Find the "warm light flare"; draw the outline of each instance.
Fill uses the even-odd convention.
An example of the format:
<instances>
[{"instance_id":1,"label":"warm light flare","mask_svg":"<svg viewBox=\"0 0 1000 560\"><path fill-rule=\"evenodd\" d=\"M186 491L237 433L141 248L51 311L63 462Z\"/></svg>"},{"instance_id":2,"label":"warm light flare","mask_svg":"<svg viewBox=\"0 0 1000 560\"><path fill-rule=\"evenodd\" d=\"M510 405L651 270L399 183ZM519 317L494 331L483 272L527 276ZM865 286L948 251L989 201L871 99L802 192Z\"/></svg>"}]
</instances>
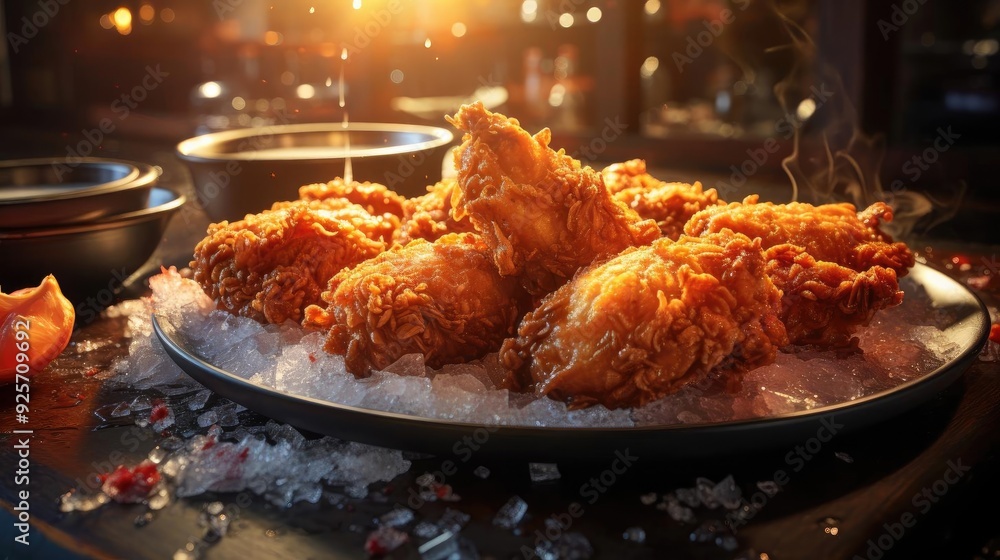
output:
<instances>
[{"instance_id":1,"label":"warm light flare","mask_svg":"<svg viewBox=\"0 0 1000 560\"><path fill-rule=\"evenodd\" d=\"M429 38L427 38L424 43L425 48L430 48L432 44L431 39Z\"/></svg>"},{"instance_id":2,"label":"warm light flare","mask_svg":"<svg viewBox=\"0 0 1000 560\"><path fill-rule=\"evenodd\" d=\"M112 20L115 26L120 29L131 26L132 19L132 15L129 9L124 7L119 7L112 15Z\"/></svg>"},{"instance_id":3,"label":"warm light flare","mask_svg":"<svg viewBox=\"0 0 1000 560\"><path fill-rule=\"evenodd\" d=\"M155 10L152 5L148 4L143 4L139 10L139 16L142 23L147 25L152 23L152 22L155 17Z\"/></svg>"},{"instance_id":4,"label":"warm light flare","mask_svg":"<svg viewBox=\"0 0 1000 560\"><path fill-rule=\"evenodd\" d=\"M313 85L307 84L300 84L296 89L296 94L299 98L304 99L312 99L315 95L315 89Z\"/></svg>"},{"instance_id":5,"label":"warm light flare","mask_svg":"<svg viewBox=\"0 0 1000 560\"><path fill-rule=\"evenodd\" d=\"M352 6L354 10L360 10L362 5L362 0L353 0Z\"/></svg>"},{"instance_id":6,"label":"warm light flare","mask_svg":"<svg viewBox=\"0 0 1000 560\"><path fill-rule=\"evenodd\" d=\"M170 23L174 21L176 16L174 10L170 8L164 8L160 13L161 19L166 23Z\"/></svg>"},{"instance_id":7,"label":"warm light flare","mask_svg":"<svg viewBox=\"0 0 1000 560\"><path fill-rule=\"evenodd\" d=\"M202 97L209 98L216 98L220 96L222 92L222 86L217 82L212 81L202 84L199 88L199 92Z\"/></svg>"}]
</instances>

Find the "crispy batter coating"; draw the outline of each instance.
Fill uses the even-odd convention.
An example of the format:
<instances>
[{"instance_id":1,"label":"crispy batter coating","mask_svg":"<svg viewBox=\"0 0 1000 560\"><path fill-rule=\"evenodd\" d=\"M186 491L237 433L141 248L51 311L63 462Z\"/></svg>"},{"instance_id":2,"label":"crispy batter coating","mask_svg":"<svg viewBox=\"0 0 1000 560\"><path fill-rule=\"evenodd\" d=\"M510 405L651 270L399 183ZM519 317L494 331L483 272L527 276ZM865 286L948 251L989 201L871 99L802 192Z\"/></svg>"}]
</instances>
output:
<instances>
[{"instance_id":1,"label":"crispy batter coating","mask_svg":"<svg viewBox=\"0 0 1000 560\"><path fill-rule=\"evenodd\" d=\"M303 186L299 190L299 200L322 201L332 199L341 199L359 205L372 215L377 216L388 214L401 218L403 214L403 207L405 198L383 185L369 182L345 181L341 178L337 178L327 183L320 183Z\"/></svg>"},{"instance_id":2,"label":"crispy batter coating","mask_svg":"<svg viewBox=\"0 0 1000 560\"><path fill-rule=\"evenodd\" d=\"M520 289L514 279L500 277L492 263L489 250L480 236L470 233L446 235L434 242L418 239L405 246L398 246L333 277L322 299L328 304L325 310L317 305L306 308L305 327L329 330L325 350L344 355L347 369L359 377L367 376L371 370L385 368L406 354L421 353L430 367L473 360L498 349L504 338L513 334L517 319Z\"/></svg>"},{"instance_id":3,"label":"crispy batter coating","mask_svg":"<svg viewBox=\"0 0 1000 560\"><path fill-rule=\"evenodd\" d=\"M346 199L332 197L318 200L301 200L276 202L272 206L272 211L288 208L306 208L314 210L322 210L339 219L347 221L372 240L380 241L390 244L398 234L400 226L400 218L394 214L388 213L373 215L361 206Z\"/></svg>"},{"instance_id":4,"label":"crispy batter coating","mask_svg":"<svg viewBox=\"0 0 1000 560\"><path fill-rule=\"evenodd\" d=\"M615 199L629 206L642 218L655 220L663 236L676 239L683 233L684 225L696 213L708 207L722 205L715 189L704 190L700 181L693 184L676 182L668 183L647 174L645 162L638 158L606 167L602 172L609 191L613 194Z\"/></svg>"},{"instance_id":5,"label":"crispy batter coating","mask_svg":"<svg viewBox=\"0 0 1000 560\"><path fill-rule=\"evenodd\" d=\"M614 255L629 247L647 244L661 235L654 221L641 219L634 211L611 197L599 173L566 155L563 150L556 152L549 147L551 133L547 128L532 136L520 127L518 121L487 110L479 102L464 106L448 121L466 133L456 156L460 190L454 205L454 218L468 217L493 252L493 260L502 275L517 275L528 292L535 296L547 294L569 280L577 270L599 259Z\"/></svg>"},{"instance_id":6,"label":"crispy batter coating","mask_svg":"<svg viewBox=\"0 0 1000 560\"><path fill-rule=\"evenodd\" d=\"M263 212L232 223L225 221L209 226L207 236L195 248L193 262L194 278L221 309L265 323L280 323L287 320L301 321L303 308L321 302L320 296L330 278L342 269L377 255L387 247L384 242L370 238L349 219L342 219L342 211L316 208L302 202Z\"/></svg>"},{"instance_id":7,"label":"crispy batter coating","mask_svg":"<svg viewBox=\"0 0 1000 560\"><path fill-rule=\"evenodd\" d=\"M427 187L427 193L418 197L406 199L403 205L404 212L402 221L396 238L396 242L404 245L414 239L424 239L433 241L448 233L456 233L473 232L474 228L467 217L460 220L455 219L451 214L453 193L459 188L456 180L452 179L446 179Z\"/></svg>"},{"instance_id":8,"label":"crispy batter coating","mask_svg":"<svg viewBox=\"0 0 1000 560\"><path fill-rule=\"evenodd\" d=\"M680 240L658 239L651 245L628 250L604 263L585 268L572 281L543 299L540 306L526 315L519 327L517 339L507 339L500 353L503 364L519 373L525 383L534 383L537 392L565 401L577 408L599 403L611 408L639 406L673 392L688 383L699 380L713 370L741 371L773 362L778 347L787 342L783 326L778 319L780 293L764 273L765 261L759 242L728 231L718 239L681 236Z\"/></svg>"},{"instance_id":9,"label":"crispy batter coating","mask_svg":"<svg viewBox=\"0 0 1000 560\"><path fill-rule=\"evenodd\" d=\"M883 203L876 203L859 213L848 203L817 206L801 203L780 204L760 203L755 195L739 203L710 208L696 214L685 227L685 234L703 235L727 229L761 239L768 259L768 273L777 286L784 291L782 317L792 343L831 346L847 346L857 328L868 323L877 310L901 304L903 293L899 290L897 278L905 275L914 263L913 253L903 243L897 242L879 229L880 222L892 220L892 210Z\"/></svg>"}]
</instances>

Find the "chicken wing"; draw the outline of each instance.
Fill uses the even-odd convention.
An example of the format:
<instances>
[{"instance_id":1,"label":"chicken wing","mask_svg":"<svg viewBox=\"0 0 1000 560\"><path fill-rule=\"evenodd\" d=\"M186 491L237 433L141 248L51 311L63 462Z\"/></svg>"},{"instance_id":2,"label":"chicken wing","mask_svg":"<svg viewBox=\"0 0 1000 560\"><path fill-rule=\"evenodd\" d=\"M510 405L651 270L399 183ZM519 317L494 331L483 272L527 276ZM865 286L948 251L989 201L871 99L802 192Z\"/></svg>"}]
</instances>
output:
<instances>
[{"instance_id":1,"label":"chicken wing","mask_svg":"<svg viewBox=\"0 0 1000 560\"><path fill-rule=\"evenodd\" d=\"M325 350L344 355L347 369L359 377L367 376L372 369L383 369L408 353L423 353L427 365L434 367L475 359L498 349L504 338L513 334L518 315L520 291L515 279L501 277L493 266L489 250L480 236L470 233L445 235L433 243L419 239L393 249L334 276L323 296L326 308L315 305L306 308L305 327L328 330Z\"/></svg>"},{"instance_id":2,"label":"chicken wing","mask_svg":"<svg viewBox=\"0 0 1000 560\"><path fill-rule=\"evenodd\" d=\"M904 243L897 242L879 229L880 222L892 220L892 210L883 203L876 203L859 213L848 203L817 206L801 203L780 204L760 203L755 195L739 203L706 209L693 217L685 227L685 234L704 235L727 229L761 239L768 261L767 271L776 285L784 291L782 315L792 344L848 345L858 327L868 323L877 310L900 304L903 295L898 286L898 277L905 275L914 263L913 254Z\"/></svg>"},{"instance_id":3,"label":"chicken wing","mask_svg":"<svg viewBox=\"0 0 1000 560\"><path fill-rule=\"evenodd\" d=\"M609 261L584 269L569 283L544 298L540 306L527 314L519 326L517 338L506 340L500 352L503 363L518 374L524 384L535 384L536 392L569 402L576 408L599 403L611 408L639 406L673 392L686 384L704 378L711 370L741 371L773 362L778 347L787 342L783 325L778 319L780 293L764 273L765 261L759 242L731 232L705 238L682 237L677 241L658 239L652 245L627 250Z\"/></svg>"},{"instance_id":4,"label":"chicken wing","mask_svg":"<svg viewBox=\"0 0 1000 560\"><path fill-rule=\"evenodd\" d=\"M639 158L606 167L602 172L607 187L616 199L633 209L641 218L655 220L663 236L676 239L683 233L684 225L696 213L708 207L722 204L715 189L704 190L700 181L693 184L675 182L669 183L660 180L647 173L645 162Z\"/></svg>"},{"instance_id":5,"label":"chicken wing","mask_svg":"<svg viewBox=\"0 0 1000 560\"><path fill-rule=\"evenodd\" d=\"M406 199L403 204L403 219L395 242L405 244L414 239L424 239L433 241L448 233L456 233L473 232L474 228L467 217L460 220L454 218L451 213L453 193L458 189L457 181L451 179L446 179L427 187L427 194L414 198Z\"/></svg>"},{"instance_id":6,"label":"chicken wing","mask_svg":"<svg viewBox=\"0 0 1000 560\"><path fill-rule=\"evenodd\" d=\"M647 244L661 235L654 221L641 219L634 211L611 197L599 173L559 151L550 149L551 132L546 128L532 137L520 127L518 121L487 110L479 102L464 106L448 121L466 133L456 157L460 189L453 208L455 219L469 218L492 252L493 261L502 275L516 275L528 292L535 296L545 295L563 284L579 269L598 259L614 255L629 247Z\"/></svg>"},{"instance_id":7,"label":"chicken wing","mask_svg":"<svg viewBox=\"0 0 1000 560\"><path fill-rule=\"evenodd\" d=\"M191 265L196 280L221 309L265 323L280 323L287 320L301 321L303 309L308 305L322 302L320 296L332 276L342 269L373 257L386 249L384 241L370 238L363 229L355 226L353 221L364 221L359 207L336 210L317 208L307 202L299 202L253 215L232 223L225 221L209 226L207 235L196 247Z\"/></svg>"}]
</instances>

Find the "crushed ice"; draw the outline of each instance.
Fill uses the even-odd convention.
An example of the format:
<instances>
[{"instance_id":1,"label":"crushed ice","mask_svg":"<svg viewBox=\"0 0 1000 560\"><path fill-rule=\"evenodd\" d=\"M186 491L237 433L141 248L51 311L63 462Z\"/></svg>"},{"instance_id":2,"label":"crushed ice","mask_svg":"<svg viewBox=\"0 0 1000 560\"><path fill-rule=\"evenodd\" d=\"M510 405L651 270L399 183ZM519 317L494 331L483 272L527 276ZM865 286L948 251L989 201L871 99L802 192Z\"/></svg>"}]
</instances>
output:
<instances>
[{"instance_id":1,"label":"crushed ice","mask_svg":"<svg viewBox=\"0 0 1000 560\"><path fill-rule=\"evenodd\" d=\"M123 380L138 388L191 385L187 377L166 355L151 333L150 309L169 321L195 352L218 367L253 382L285 392L368 409L474 423L528 426L572 426L617 427L713 422L755 418L800 411L856 399L889 389L926 373L958 355L959 349L938 327L955 320L940 313L928 313L927 297L904 279L909 291L902 305L877 315L870 326L859 332L859 346L865 351L844 357L832 352L809 351L779 354L775 363L746 373L740 390L727 392L719 382L703 387L689 386L678 393L634 410L609 410L599 406L569 411L565 404L550 399L513 394L492 385L501 374L495 354L470 364L450 365L437 372L425 366L420 355L407 355L384 370L360 381L345 371L343 358L323 351L324 333L305 331L295 324L264 325L217 310L197 284L170 270L151 279L153 293L146 313L129 314L129 327L133 335L129 356L116 366ZM191 409L203 406L204 393L198 393Z\"/></svg>"}]
</instances>

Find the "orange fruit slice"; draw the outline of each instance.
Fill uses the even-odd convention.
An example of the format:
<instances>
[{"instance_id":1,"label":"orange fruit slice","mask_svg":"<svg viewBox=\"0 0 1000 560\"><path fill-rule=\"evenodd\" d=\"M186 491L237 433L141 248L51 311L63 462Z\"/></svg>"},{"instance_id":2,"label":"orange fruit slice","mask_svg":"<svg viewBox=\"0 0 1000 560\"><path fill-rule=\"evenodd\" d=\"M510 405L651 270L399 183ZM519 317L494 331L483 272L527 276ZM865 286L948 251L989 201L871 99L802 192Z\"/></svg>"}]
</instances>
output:
<instances>
[{"instance_id":1,"label":"orange fruit slice","mask_svg":"<svg viewBox=\"0 0 1000 560\"><path fill-rule=\"evenodd\" d=\"M37 288L22 289L9 294L0 293L0 384L14 381L17 373L29 377L41 371L65 349L72 334L75 318L75 311L71 303L63 295L55 278L49 274Z\"/></svg>"}]
</instances>

